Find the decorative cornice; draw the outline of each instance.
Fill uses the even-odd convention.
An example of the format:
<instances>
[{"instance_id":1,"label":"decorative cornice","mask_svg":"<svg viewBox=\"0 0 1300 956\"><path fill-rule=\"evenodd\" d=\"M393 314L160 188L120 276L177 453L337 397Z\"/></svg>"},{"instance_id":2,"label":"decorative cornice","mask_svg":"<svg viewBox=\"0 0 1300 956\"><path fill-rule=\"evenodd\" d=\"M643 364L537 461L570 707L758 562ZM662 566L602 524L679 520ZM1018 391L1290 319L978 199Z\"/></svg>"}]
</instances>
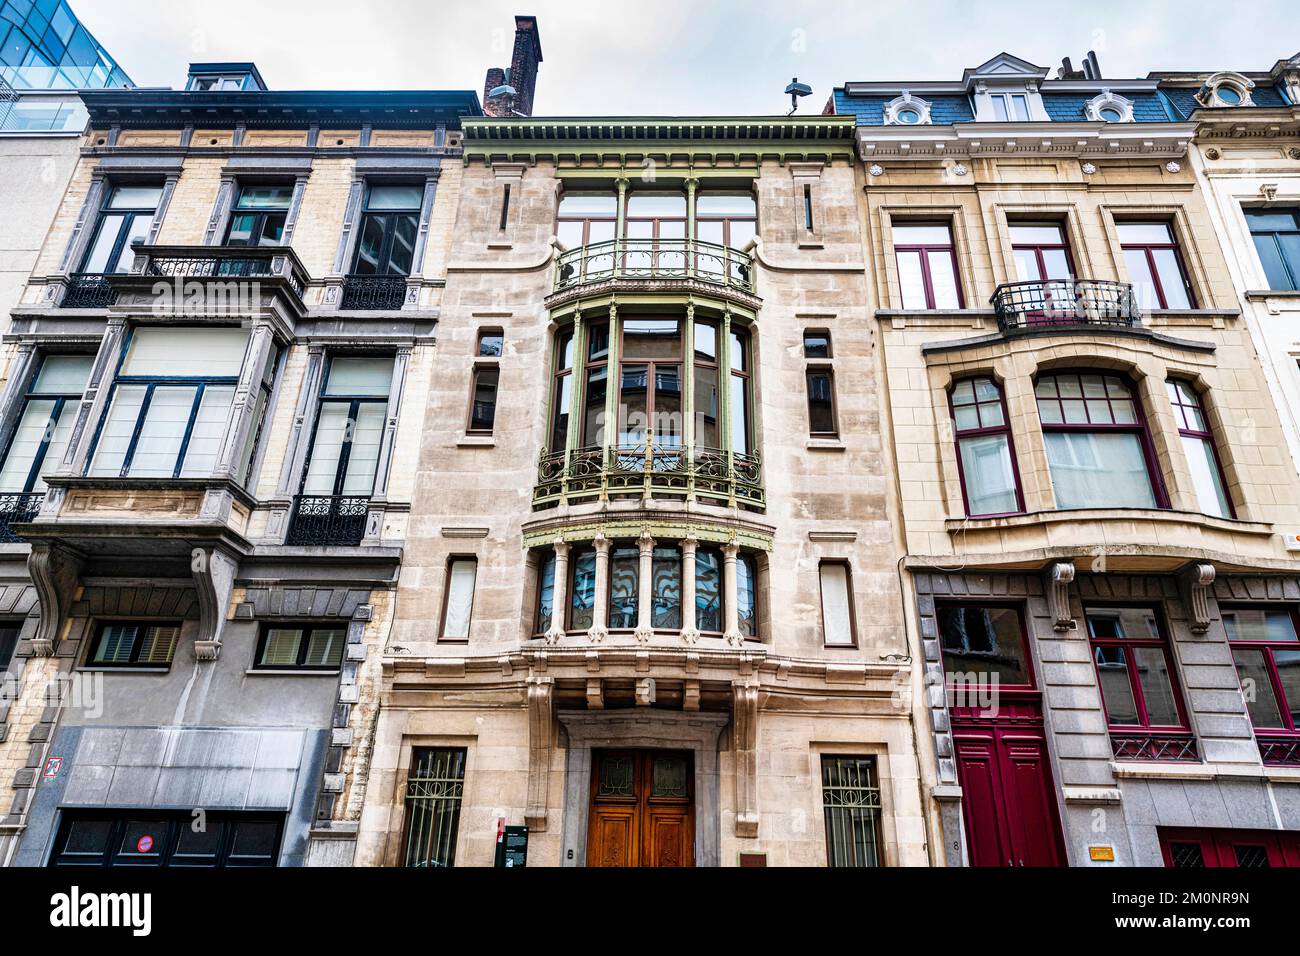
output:
<instances>
[{"instance_id":1,"label":"decorative cornice","mask_svg":"<svg viewBox=\"0 0 1300 956\"><path fill-rule=\"evenodd\" d=\"M1149 156L1155 158L1181 157L1185 154L1196 128L1194 123L1116 123L1096 122L1060 123L992 123L985 122L924 126L857 127L859 156L865 161L888 159L892 161L1026 157L1060 158Z\"/></svg>"}]
</instances>

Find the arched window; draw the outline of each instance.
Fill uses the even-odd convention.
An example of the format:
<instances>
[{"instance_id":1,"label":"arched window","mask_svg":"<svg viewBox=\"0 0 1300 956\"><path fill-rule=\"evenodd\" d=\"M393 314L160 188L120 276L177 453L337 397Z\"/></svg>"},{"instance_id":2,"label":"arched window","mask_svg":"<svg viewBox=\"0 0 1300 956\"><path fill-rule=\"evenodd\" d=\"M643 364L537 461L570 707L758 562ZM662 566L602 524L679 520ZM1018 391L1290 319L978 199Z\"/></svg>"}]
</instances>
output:
<instances>
[{"instance_id":1,"label":"arched window","mask_svg":"<svg viewBox=\"0 0 1300 956\"><path fill-rule=\"evenodd\" d=\"M949 395L954 422L959 472L967 516L990 516L1018 513L1024 510L1005 400L1000 386L987 375L958 381Z\"/></svg>"},{"instance_id":2,"label":"arched window","mask_svg":"<svg viewBox=\"0 0 1300 956\"><path fill-rule=\"evenodd\" d=\"M1094 372L1067 372L1041 376L1036 385L1037 402L1057 508L1165 508L1169 505L1153 468L1154 456L1142 411L1130 383L1119 375Z\"/></svg>"},{"instance_id":3,"label":"arched window","mask_svg":"<svg viewBox=\"0 0 1300 956\"><path fill-rule=\"evenodd\" d=\"M1191 383L1177 379L1169 379L1167 387L1195 488L1199 508L1204 513L1226 518L1236 517L1226 489L1226 482L1210 428L1202 409L1198 393Z\"/></svg>"}]
</instances>

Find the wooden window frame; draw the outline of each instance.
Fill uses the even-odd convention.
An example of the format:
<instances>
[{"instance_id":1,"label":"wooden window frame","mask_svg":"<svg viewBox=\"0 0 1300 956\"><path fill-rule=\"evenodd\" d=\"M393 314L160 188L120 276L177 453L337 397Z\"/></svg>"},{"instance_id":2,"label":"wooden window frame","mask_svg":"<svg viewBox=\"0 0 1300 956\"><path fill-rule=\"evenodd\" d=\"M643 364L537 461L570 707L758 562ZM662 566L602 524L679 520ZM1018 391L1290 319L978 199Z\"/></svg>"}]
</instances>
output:
<instances>
[{"instance_id":1,"label":"wooden window frame","mask_svg":"<svg viewBox=\"0 0 1300 956\"><path fill-rule=\"evenodd\" d=\"M1146 260L1148 271L1151 277L1159 309L1170 310L1162 278L1158 269L1154 253L1158 251L1172 251L1188 300L1188 309L1197 309L1197 299L1172 222L1166 219L1135 219L1118 219L1115 224L1117 236L1121 227L1128 225L1161 226L1167 229L1169 234L1169 241L1165 243L1141 242L1120 242L1121 255L1126 252L1142 252Z\"/></svg>"},{"instance_id":2,"label":"wooden window frame","mask_svg":"<svg viewBox=\"0 0 1300 956\"><path fill-rule=\"evenodd\" d=\"M951 221L917 221L901 220L891 224L891 229L898 227L922 226L946 229L948 236L948 243L912 243L894 244L895 266L901 276L901 267L898 261L899 253L914 252L919 256L926 310L932 311L937 309L930 256L943 254L948 257L953 276L958 309L966 308ZM908 309L908 305L903 300L903 292L900 280L899 291L901 308Z\"/></svg>"},{"instance_id":3,"label":"wooden window frame","mask_svg":"<svg viewBox=\"0 0 1300 956\"><path fill-rule=\"evenodd\" d=\"M1148 604L1129 604L1121 602L1090 603L1084 607L1084 621L1102 708L1109 732L1116 733L1150 732L1161 734L1193 734L1166 622L1160 606ZM1134 655L1126 651L1124 656L1127 675L1139 721L1135 724L1119 724L1111 722L1106 706L1100 671L1097 669L1096 648L1114 646L1128 649L1138 647L1159 648L1164 656L1174 704L1180 721L1178 725L1156 724L1151 723ZM1151 610L1159 633L1159 638L1138 638L1132 637L1114 638L1094 636L1090 615L1103 610Z\"/></svg>"},{"instance_id":4,"label":"wooden window frame","mask_svg":"<svg viewBox=\"0 0 1300 956\"><path fill-rule=\"evenodd\" d=\"M1022 480L1019 470L1012 428L1004 387L991 375L973 375L954 380L947 394L950 414L954 430L954 447L964 508L968 517L988 518L1022 514L1025 510ZM984 514L972 514L962 454L962 442L967 439L988 437L995 435L1005 435L1014 481L1017 507L1015 511ZM981 379L989 381L997 391L1003 419L1003 425L968 429L961 429L957 424L955 393L957 386L966 381L973 383ZM980 406L992 403L976 401L969 407L975 407L982 421Z\"/></svg>"},{"instance_id":5,"label":"wooden window frame","mask_svg":"<svg viewBox=\"0 0 1300 956\"><path fill-rule=\"evenodd\" d=\"M468 644L471 636L478 585L477 576L479 568L479 560L477 554L467 553L449 554L445 562L443 578L444 583L439 621L437 642L443 644ZM447 615L452 594L453 572L455 564L465 561L471 562L474 566L474 580L470 595L470 605L467 620L465 636L446 636Z\"/></svg>"},{"instance_id":6,"label":"wooden window frame","mask_svg":"<svg viewBox=\"0 0 1300 956\"><path fill-rule=\"evenodd\" d=\"M1227 637L1229 649L1240 647L1261 652L1269 678L1283 727L1279 728L1257 727L1251 722L1256 735L1268 738L1300 738L1300 724L1292 716L1290 705L1272 652L1277 649L1300 651L1300 641L1254 640ZM1221 617L1234 611L1253 610L1288 614L1290 618L1294 632L1300 636L1300 613L1295 605L1273 605L1254 603L1220 604ZM1234 670L1238 666L1234 660Z\"/></svg>"},{"instance_id":7,"label":"wooden window frame","mask_svg":"<svg viewBox=\"0 0 1300 956\"><path fill-rule=\"evenodd\" d=\"M823 648L828 650L851 649L856 650L859 642L858 627L856 612L852 562L846 558L823 558L818 560L819 606L819 619L821 627ZM842 566L845 570L846 597L848 609L850 638L849 642L832 644L827 641L827 633L825 615L823 568L830 565Z\"/></svg>"}]
</instances>

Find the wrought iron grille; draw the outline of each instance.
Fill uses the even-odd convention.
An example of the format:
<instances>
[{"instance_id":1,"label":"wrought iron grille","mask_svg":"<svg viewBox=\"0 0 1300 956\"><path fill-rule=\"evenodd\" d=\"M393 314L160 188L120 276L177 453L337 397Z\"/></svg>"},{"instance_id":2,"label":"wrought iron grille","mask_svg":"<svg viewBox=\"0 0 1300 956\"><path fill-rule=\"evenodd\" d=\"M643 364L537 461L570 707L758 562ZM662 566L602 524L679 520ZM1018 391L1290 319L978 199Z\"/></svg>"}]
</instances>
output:
<instances>
[{"instance_id":1,"label":"wrought iron grille","mask_svg":"<svg viewBox=\"0 0 1300 956\"><path fill-rule=\"evenodd\" d=\"M1080 279L1053 280L1004 283L996 288L991 300L1001 331L1029 331L1060 326L1092 325L1126 327L1140 325L1140 311L1131 284L1104 280Z\"/></svg>"},{"instance_id":2,"label":"wrought iron grille","mask_svg":"<svg viewBox=\"0 0 1300 956\"><path fill-rule=\"evenodd\" d=\"M640 240L626 239L594 243L565 251L557 259L556 290L562 290L573 286L619 278L638 280L651 279L694 279L750 292L754 291L752 256L745 252L722 245L697 240L681 239Z\"/></svg>"},{"instance_id":3,"label":"wrought iron grille","mask_svg":"<svg viewBox=\"0 0 1300 956\"><path fill-rule=\"evenodd\" d=\"M372 276L349 275L344 278L341 304L339 308L347 310L401 310L406 297L407 278L400 275Z\"/></svg>"},{"instance_id":4,"label":"wrought iron grille","mask_svg":"<svg viewBox=\"0 0 1300 956\"><path fill-rule=\"evenodd\" d=\"M1270 864L1266 848L1258 845L1238 845L1233 848L1238 868L1269 868Z\"/></svg>"},{"instance_id":5,"label":"wrought iron grille","mask_svg":"<svg viewBox=\"0 0 1300 956\"><path fill-rule=\"evenodd\" d=\"M1281 738L1257 737L1263 763L1271 765L1300 765L1300 738Z\"/></svg>"},{"instance_id":6,"label":"wrought iron grille","mask_svg":"<svg viewBox=\"0 0 1300 956\"><path fill-rule=\"evenodd\" d=\"M408 867L450 867L454 864L460 808L462 802L466 749L415 748L414 763L408 781L406 793L407 831L405 845L404 865Z\"/></svg>"},{"instance_id":7,"label":"wrought iron grille","mask_svg":"<svg viewBox=\"0 0 1300 956\"><path fill-rule=\"evenodd\" d=\"M876 776L874 757L822 756L823 797L828 863L831 867L865 867L881 865L880 852L881 839L880 834L881 798Z\"/></svg>"},{"instance_id":8,"label":"wrought iron grille","mask_svg":"<svg viewBox=\"0 0 1300 956\"><path fill-rule=\"evenodd\" d=\"M1200 844L1194 843L1175 843L1170 846L1172 866L1178 868L1203 868L1205 864Z\"/></svg>"},{"instance_id":9,"label":"wrought iron grille","mask_svg":"<svg viewBox=\"0 0 1300 956\"><path fill-rule=\"evenodd\" d=\"M106 308L114 302L114 292L106 276L101 274L74 274L69 277L60 307L71 309L85 309Z\"/></svg>"},{"instance_id":10,"label":"wrought iron grille","mask_svg":"<svg viewBox=\"0 0 1300 956\"><path fill-rule=\"evenodd\" d=\"M370 498L366 497L328 496L313 496L304 495L295 497L286 542L291 545L359 545L364 535Z\"/></svg>"},{"instance_id":11,"label":"wrought iron grille","mask_svg":"<svg viewBox=\"0 0 1300 956\"><path fill-rule=\"evenodd\" d=\"M0 543L13 543L21 540L10 528L10 524L28 522L34 519L39 511L45 497L43 493L27 493L23 494L0 494Z\"/></svg>"},{"instance_id":12,"label":"wrought iron grille","mask_svg":"<svg viewBox=\"0 0 1300 956\"><path fill-rule=\"evenodd\" d=\"M730 453L722 449L703 447L688 449L680 446L656 447L651 444L617 445L607 450L596 446L580 448L570 453L543 453L539 458L534 503L540 505L565 498L576 499L605 495L624 496L647 493L683 497L688 495L730 501L761 507L765 500L759 454Z\"/></svg>"},{"instance_id":13,"label":"wrought iron grille","mask_svg":"<svg viewBox=\"0 0 1300 956\"><path fill-rule=\"evenodd\" d=\"M1114 755L1117 760L1162 761L1200 761L1194 736L1183 734L1112 733L1111 738Z\"/></svg>"},{"instance_id":14,"label":"wrought iron grille","mask_svg":"<svg viewBox=\"0 0 1300 956\"><path fill-rule=\"evenodd\" d=\"M252 257L186 256L182 257L150 258L147 271L149 275L188 278L234 278L265 277L273 274L270 257Z\"/></svg>"}]
</instances>

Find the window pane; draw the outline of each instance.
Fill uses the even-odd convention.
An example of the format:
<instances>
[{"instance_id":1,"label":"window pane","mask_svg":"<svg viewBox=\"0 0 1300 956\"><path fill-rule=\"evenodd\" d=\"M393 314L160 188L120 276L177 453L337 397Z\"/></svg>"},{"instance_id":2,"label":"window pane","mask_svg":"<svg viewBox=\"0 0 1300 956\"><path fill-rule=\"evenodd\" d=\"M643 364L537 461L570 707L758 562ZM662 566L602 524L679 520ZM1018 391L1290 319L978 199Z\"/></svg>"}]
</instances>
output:
<instances>
[{"instance_id":1,"label":"window pane","mask_svg":"<svg viewBox=\"0 0 1300 956\"><path fill-rule=\"evenodd\" d=\"M990 98L993 106L994 116L997 121L1008 121L1010 117L1006 100L1005 95L992 95Z\"/></svg>"},{"instance_id":2,"label":"window pane","mask_svg":"<svg viewBox=\"0 0 1300 956\"><path fill-rule=\"evenodd\" d=\"M492 431L494 423L499 370L483 368L477 371L474 377L475 384L472 400L470 428L476 431Z\"/></svg>"},{"instance_id":3,"label":"window pane","mask_svg":"<svg viewBox=\"0 0 1300 956\"><path fill-rule=\"evenodd\" d=\"M611 194L601 193L566 193L559 202L559 216L612 216L616 215L617 197Z\"/></svg>"},{"instance_id":4,"label":"window pane","mask_svg":"<svg viewBox=\"0 0 1300 956\"><path fill-rule=\"evenodd\" d=\"M572 390L573 374L566 374L556 380L553 401L553 422L552 435L549 449L551 453L556 454L563 452L566 448L569 424L569 418L572 399Z\"/></svg>"},{"instance_id":5,"label":"window pane","mask_svg":"<svg viewBox=\"0 0 1300 956\"><path fill-rule=\"evenodd\" d=\"M749 436L749 412L747 398L747 380L742 376L731 374L730 410L731 430L731 451L740 454L748 454L750 449Z\"/></svg>"},{"instance_id":6,"label":"window pane","mask_svg":"<svg viewBox=\"0 0 1300 956\"><path fill-rule=\"evenodd\" d=\"M1019 245L1064 245L1061 227L1057 224L1029 223L1010 224L1009 229L1012 242Z\"/></svg>"},{"instance_id":7,"label":"window pane","mask_svg":"<svg viewBox=\"0 0 1300 956\"><path fill-rule=\"evenodd\" d=\"M723 626L721 557L718 552L708 549L696 551L696 628L704 632L722 632Z\"/></svg>"},{"instance_id":8,"label":"window pane","mask_svg":"<svg viewBox=\"0 0 1300 956\"><path fill-rule=\"evenodd\" d=\"M211 474L218 456L229 416L230 408L235 388L228 386L207 386L204 390L198 414L195 419L181 472L182 477L205 477Z\"/></svg>"},{"instance_id":9,"label":"window pane","mask_svg":"<svg viewBox=\"0 0 1300 956\"><path fill-rule=\"evenodd\" d=\"M649 414L649 366L625 363L622 367L619 400L619 445L626 447L642 446L645 440L645 432Z\"/></svg>"},{"instance_id":10,"label":"window pane","mask_svg":"<svg viewBox=\"0 0 1300 956\"><path fill-rule=\"evenodd\" d=\"M153 390L129 467L129 475L133 477L171 477L175 471L181 447L192 410L197 389L192 386L157 386Z\"/></svg>"},{"instance_id":11,"label":"window pane","mask_svg":"<svg viewBox=\"0 0 1300 956\"><path fill-rule=\"evenodd\" d=\"M1231 507L1223 485L1218 465L1211 442L1207 439L1191 436L1182 436L1182 442L1190 468L1200 510L1204 513L1226 518L1231 517Z\"/></svg>"},{"instance_id":12,"label":"window pane","mask_svg":"<svg viewBox=\"0 0 1300 956\"><path fill-rule=\"evenodd\" d=\"M754 196L749 193L723 193L701 192L696 199L696 211L698 215L728 215L752 217L756 215L756 205Z\"/></svg>"},{"instance_id":13,"label":"window pane","mask_svg":"<svg viewBox=\"0 0 1300 956\"><path fill-rule=\"evenodd\" d=\"M346 630L342 628L313 628L310 633L304 664L309 667L333 668L341 665L346 639Z\"/></svg>"},{"instance_id":14,"label":"window pane","mask_svg":"<svg viewBox=\"0 0 1300 956\"><path fill-rule=\"evenodd\" d=\"M757 591L756 570L752 559L742 555L737 558L736 566L737 588L737 614L739 631L744 637L754 638L758 637Z\"/></svg>"},{"instance_id":15,"label":"window pane","mask_svg":"<svg viewBox=\"0 0 1300 956\"><path fill-rule=\"evenodd\" d=\"M297 665L302 633L300 628L273 628L268 630L259 664L263 666L293 666Z\"/></svg>"},{"instance_id":16,"label":"window pane","mask_svg":"<svg viewBox=\"0 0 1300 956\"><path fill-rule=\"evenodd\" d=\"M582 446L587 447L602 445L604 436L604 422L607 391L607 367L602 366L588 371L585 393L585 411L582 436Z\"/></svg>"},{"instance_id":17,"label":"window pane","mask_svg":"<svg viewBox=\"0 0 1300 956\"><path fill-rule=\"evenodd\" d=\"M154 210L159 202L163 188L159 186L138 186L123 185L113 188L108 208L123 209Z\"/></svg>"},{"instance_id":18,"label":"window pane","mask_svg":"<svg viewBox=\"0 0 1300 956\"><path fill-rule=\"evenodd\" d=\"M263 210L285 210L289 208L292 192L292 186L246 186L241 189L237 203L236 208L242 210L250 209Z\"/></svg>"},{"instance_id":19,"label":"window pane","mask_svg":"<svg viewBox=\"0 0 1300 956\"><path fill-rule=\"evenodd\" d=\"M392 357L369 358L337 357L331 360L325 394L331 395L384 396L389 395L393 366Z\"/></svg>"},{"instance_id":20,"label":"window pane","mask_svg":"<svg viewBox=\"0 0 1300 956\"><path fill-rule=\"evenodd\" d=\"M1101 691L1103 696L1108 723L1112 725L1136 725L1140 722L1127 667L1126 648L1114 646L1095 646L1094 653Z\"/></svg>"},{"instance_id":21,"label":"window pane","mask_svg":"<svg viewBox=\"0 0 1300 956\"><path fill-rule=\"evenodd\" d=\"M1155 260L1157 272L1165 299L1165 309L1186 309L1191 307L1191 302L1176 252L1171 249L1156 249L1151 252Z\"/></svg>"},{"instance_id":22,"label":"window pane","mask_svg":"<svg viewBox=\"0 0 1300 956\"><path fill-rule=\"evenodd\" d=\"M1254 641L1275 641L1295 642L1299 640L1291 613L1285 610L1271 610L1256 608L1235 608L1222 611L1222 617L1229 640Z\"/></svg>"},{"instance_id":23,"label":"window pane","mask_svg":"<svg viewBox=\"0 0 1300 956\"><path fill-rule=\"evenodd\" d=\"M498 331L480 333L478 340L478 355L484 357L500 357L503 350L503 333Z\"/></svg>"},{"instance_id":24,"label":"window pane","mask_svg":"<svg viewBox=\"0 0 1300 956\"><path fill-rule=\"evenodd\" d=\"M109 260L126 218L120 215L102 215L99 228L82 268L83 272L96 274L111 272Z\"/></svg>"},{"instance_id":25,"label":"window pane","mask_svg":"<svg viewBox=\"0 0 1300 956\"><path fill-rule=\"evenodd\" d=\"M675 547L656 547L653 554L651 588L652 610L652 627L659 629L680 629L682 625L682 565L680 551Z\"/></svg>"},{"instance_id":26,"label":"window pane","mask_svg":"<svg viewBox=\"0 0 1300 956\"><path fill-rule=\"evenodd\" d=\"M1174 692L1168 667L1168 659L1162 647L1137 646L1131 649L1147 712L1149 724L1155 726L1180 726L1181 722L1174 699Z\"/></svg>"},{"instance_id":27,"label":"window pane","mask_svg":"<svg viewBox=\"0 0 1300 956\"><path fill-rule=\"evenodd\" d=\"M591 627L594 619L596 554L590 549L576 553L573 558L572 582L568 628L572 630L585 630Z\"/></svg>"},{"instance_id":28,"label":"window pane","mask_svg":"<svg viewBox=\"0 0 1300 956\"><path fill-rule=\"evenodd\" d=\"M830 371L821 369L809 369L806 374L810 423L810 431L814 434L834 434L836 430L832 403L833 381Z\"/></svg>"},{"instance_id":29,"label":"window pane","mask_svg":"<svg viewBox=\"0 0 1300 956\"><path fill-rule=\"evenodd\" d=\"M418 230L418 218L414 215L400 215L391 218L390 225L392 240L387 265L386 274L407 276L411 273Z\"/></svg>"},{"instance_id":30,"label":"window pane","mask_svg":"<svg viewBox=\"0 0 1300 956\"><path fill-rule=\"evenodd\" d=\"M653 428L656 446L663 448L677 448L681 446L682 439L681 390L680 365L656 365L655 377L654 414Z\"/></svg>"},{"instance_id":31,"label":"window pane","mask_svg":"<svg viewBox=\"0 0 1300 956\"><path fill-rule=\"evenodd\" d=\"M120 473L146 390L145 386L123 385L115 388L110 409L103 424L90 474L94 476L116 476Z\"/></svg>"},{"instance_id":32,"label":"window pane","mask_svg":"<svg viewBox=\"0 0 1300 956\"><path fill-rule=\"evenodd\" d=\"M1156 502L1140 438L1130 433L1048 432L1044 436L1057 507L1061 509L1075 508L1126 507L1155 508Z\"/></svg>"},{"instance_id":33,"label":"window pane","mask_svg":"<svg viewBox=\"0 0 1300 956\"><path fill-rule=\"evenodd\" d=\"M824 642L828 645L853 645L853 636L851 620L850 595L847 566L840 563L823 563L820 567L820 577Z\"/></svg>"},{"instance_id":34,"label":"window pane","mask_svg":"<svg viewBox=\"0 0 1300 956\"><path fill-rule=\"evenodd\" d=\"M182 328L136 328L132 333L130 347L118 374L125 376L140 376L239 377L249 336L249 330L238 328Z\"/></svg>"},{"instance_id":35,"label":"window pane","mask_svg":"<svg viewBox=\"0 0 1300 956\"><path fill-rule=\"evenodd\" d=\"M324 402L321 407L302 493L309 495L333 495L342 445L348 429L349 404L342 402Z\"/></svg>"},{"instance_id":36,"label":"window pane","mask_svg":"<svg viewBox=\"0 0 1300 956\"><path fill-rule=\"evenodd\" d=\"M899 251L897 255L902 305L904 309L925 309L929 306L926 299L920 251Z\"/></svg>"},{"instance_id":37,"label":"window pane","mask_svg":"<svg viewBox=\"0 0 1300 956\"><path fill-rule=\"evenodd\" d=\"M1282 729L1286 727L1281 715L1263 649L1233 648L1233 655L1252 724L1257 728Z\"/></svg>"},{"instance_id":38,"label":"window pane","mask_svg":"<svg viewBox=\"0 0 1300 956\"><path fill-rule=\"evenodd\" d=\"M379 402L367 402L360 404L352 434L351 449L342 490L343 495L368 496L373 491L374 481L386 414L386 406Z\"/></svg>"},{"instance_id":39,"label":"window pane","mask_svg":"<svg viewBox=\"0 0 1300 956\"><path fill-rule=\"evenodd\" d=\"M674 320L630 319L624 322L623 356L640 359L681 358L681 336L678 322Z\"/></svg>"},{"instance_id":40,"label":"window pane","mask_svg":"<svg viewBox=\"0 0 1300 956\"><path fill-rule=\"evenodd\" d=\"M965 485L969 515L1003 514L1018 511L1015 475L1011 458L1008 435L1003 434L961 439L959 443L962 465L962 475Z\"/></svg>"},{"instance_id":41,"label":"window pane","mask_svg":"<svg viewBox=\"0 0 1300 956\"><path fill-rule=\"evenodd\" d=\"M1274 661L1293 726L1300 728L1300 651L1287 649L1275 649L1273 653Z\"/></svg>"},{"instance_id":42,"label":"window pane","mask_svg":"<svg viewBox=\"0 0 1300 956\"><path fill-rule=\"evenodd\" d=\"M1169 225L1161 222L1154 223L1120 222L1115 225L1121 243L1144 244L1173 244L1173 238Z\"/></svg>"},{"instance_id":43,"label":"window pane","mask_svg":"<svg viewBox=\"0 0 1300 956\"><path fill-rule=\"evenodd\" d=\"M638 217L686 217L686 200L684 194L661 192L643 192L630 193L627 200L627 215Z\"/></svg>"},{"instance_id":44,"label":"window pane","mask_svg":"<svg viewBox=\"0 0 1300 956\"><path fill-rule=\"evenodd\" d=\"M92 659L93 663L128 663L139 631L138 626L129 624L116 625L110 624L103 626Z\"/></svg>"},{"instance_id":45,"label":"window pane","mask_svg":"<svg viewBox=\"0 0 1300 956\"><path fill-rule=\"evenodd\" d=\"M47 475L59 467L65 454L76 420L76 404L68 401L59 413L48 444L40 469L40 475ZM38 477L31 488L35 492L43 492L47 487L42 477Z\"/></svg>"},{"instance_id":46,"label":"window pane","mask_svg":"<svg viewBox=\"0 0 1300 956\"><path fill-rule=\"evenodd\" d=\"M719 419L718 368L696 364L694 368L695 387L694 394L694 436L697 447L712 448L720 448Z\"/></svg>"},{"instance_id":47,"label":"window pane","mask_svg":"<svg viewBox=\"0 0 1300 956\"><path fill-rule=\"evenodd\" d=\"M1019 612L1015 608L1004 607L947 606L936 610L942 645L944 669L950 684L968 681L973 673L978 684L992 684L995 678L999 685L1028 685L1030 681Z\"/></svg>"},{"instance_id":48,"label":"window pane","mask_svg":"<svg viewBox=\"0 0 1300 956\"><path fill-rule=\"evenodd\" d=\"M451 562L448 579L448 592L443 637L448 638L468 638L476 576L476 561L472 559L456 559Z\"/></svg>"},{"instance_id":49,"label":"window pane","mask_svg":"<svg viewBox=\"0 0 1300 956\"><path fill-rule=\"evenodd\" d=\"M804 352L805 358L816 359L827 359L831 357L831 346L829 333L821 331L810 331L804 333Z\"/></svg>"},{"instance_id":50,"label":"window pane","mask_svg":"<svg viewBox=\"0 0 1300 956\"><path fill-rule=\"evenodd\" d=\"M49 355L43 359L40 369L31 389L33 393L45 394L82 395L95 357L90 355Z\"/></svg>"},{"instance_id":51,"label":"window pane","mask_svg":"<svg viewBox=\"0 0 1300 956\"><path fill-rule=\"evenodd\" d=\"M381 216L367 215L362 218L360 234L354 272L360 275L373 275L380 271L380 258L386 230L386 218Z\"/></svg>"},{"instance_id":52,"label":"window pane","mask_svg":"<svg viewBox=\"0 0 1300 956\"><path fill-rule=\"evenodd\" d=\"M892 228L894 247L914 245L937 245L946 246L952 243L951 234L947 225L933 224L916 224L906 225L894 224Z\"/></svg>"},{"instance_id":53,"label":"window pane","mask_svg":"<svg viewBox=\"0 0 1300 956\"><path fill-rule=\"evenodd\" d=\"M552 550L542 558L539 565L538 578L538 599L537 616L534 625L534 633L540 634L548 630L550 626L554 607L555 567L555 555Z\"/></svg>"},{"instance_id":54,"label":"window pane","mask_svg":"<svg viewBox=\"0 0 1300 956\"><path fill-rule=\"evenodd\" d=\"M953 252L929 251L926 253L930 273L932 290L934 297L934 308L939 309L957 309L960 305L954 262Z\"/></svg>"},{"instance_id":55,"label":"window pane","mask_svg":"<svg viewBox=\"0 0 1300 956\"><path fill-rule=\"evenodd\" d=\"M371 210L407 210L420 208L424 189L419 185L372 185L369 190L366 207Z\"/></svg>"},{"instance_id":56,"label":"window pane","mask_svg":"<svg viewBox=\"0 0 1300 956\"><path fill-rule=\"evenodd\" d=\"M16 428L3 467L0 471L0 491L12 493L24 491L36 455L40 452L42 444L46 436L51 414L55 405L54 400L31 400L27 404ZM76 416L66 416L70 421Z\"/></svg>"},{"instance_id":57,"label":"window pane","mask_svg":"<svg viewBox=\"0 0 1300 956\"><path fill-rule=\"evenodd\" d=\"M612 549L610 560L610 592L608 628L634 628L637 623L637 600L639 569L639 552L637 548L622 547Z\"/></svg>"},{"instance_id":58,"label":"window pane","mask_svg":"<svg viewBox=\"0 0 1300 956\"><path fill-rule=\"evenodd\" d=\"M1123 254L1128 273L1138 299L1139 306L1144 310L1149 310L1160 306L1145 249L1124 249Z\"/></svg>"}]
</instances>

